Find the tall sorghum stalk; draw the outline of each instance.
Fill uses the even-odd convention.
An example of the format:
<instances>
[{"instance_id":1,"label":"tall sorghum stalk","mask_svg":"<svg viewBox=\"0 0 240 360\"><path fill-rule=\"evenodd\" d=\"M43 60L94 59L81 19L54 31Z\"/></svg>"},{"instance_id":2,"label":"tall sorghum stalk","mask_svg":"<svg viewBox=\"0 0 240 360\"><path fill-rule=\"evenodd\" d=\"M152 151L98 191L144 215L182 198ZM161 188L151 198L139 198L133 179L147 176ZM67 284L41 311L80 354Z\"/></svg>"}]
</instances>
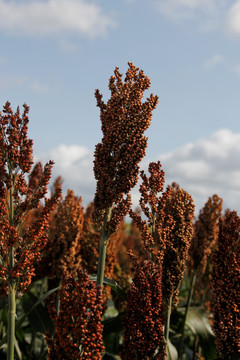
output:
<instances>
[{"instance_id":1,"label":"tall sorghum stalk","mask_svg":"<svg viewBox=\"0 0 240 360\"><path fill-rule=\"evenodd\" d=\"M169 297L166 313L165 320L164 333L165 345L166 349L169 343L169 339L170 323L172 308L172 301L173 297L174 296L170 295L170 299Z\"/></svg>"},{"instance_id":2,"label":"tall sorghum stalk","mask_svg":"<svg viewBox=\"0 0 240 360\"><path fill-rule=\"evenodd\" d=\"M140 205L142 210L148 221L141 220L141 216L131 210L130 213L134 223L140 231L145 254L142 250L141 261L134 260L135 267L135 272L129 295L125 325L123 348L123 353L124 359L127 359L127 355L130 351L133 359L143 358L160 359L164 359L165 355L163 332L164 315L162 293L162 264L164 253L164 247L165 233L160 231L159 222L164 216L163 209L159 210L159 201L165 202L167 195L163 197L159 196L159 193L163 192L164 182L164 173L159 162L155 163L151 162L148 169L150 174L149 178L142 170L141 174L142 182L140 186L140 194L141 192ZM142 305L143 311L141 309L141 300L146 306Z\"/></svg>"},{"instance_id":3,"label":"tall sorghum stalk","mask_svg":"<svg viewBox=\"0 0 240 360\"><path fill-rule=\"evenodd\" d=\"M10 279L8 281L8 339L7 358L10 359L14 359L14 350L15 335L15 331L16 297L16 283ZM10 227L14 225L14 214L13 191L13 185L9 190L9 214L8 218ZM14 247L11 247L9 252L8 267L10 271L14 268ZM9 169L10 176L10 180L12 183L12 174L11 169Z\"/></svg>"},{"instance_id":4,"label":"tall sorghum stalk","mask_svg":"<svg viewBox=\"0 0 240 360\"><path fill-rule=\"evenodd\" d=\"M171 219L171 226L166 237L164 257L163 260L163 295L167 312L165 324L165 332L166 340L168 340L170 326L168 318L171 314L172 309L177 305L179 289L186 267L186 262L193 232L194 205L192 197L187 192L180 188L177 184L173 183L171 187L168 187L169 195L166 201L164 210L166 219ZM166 226L163 222L163 228Z\"/></svg>"},{"instance_id":5,"label":"tall sorghum stalk","mask_svg":"<svg viewBox=\"0 0 240 360\"><path fill-rule=\"evenodd\" d=\"M131 206L131 199L129 193L136 184L138 180L139 164L144 156L147 145L147 139L143 134L150 124L153 110L156 106L158 101L158 97L151 94L149 98L144 102L142 102L144 91L150 87L150 79L144 75L143 71L138 69L130 62L124 82L121 75L117 67L109 81L109 88L111 92L111 96L106 105L102 100L102 96L97 89L95 95L97 101L97 105L100 109L100 115L103 135L102 142L96 145L94 165L94 172L97 183L97 187L94 202L94 218L99 228L101 234L97 282L102 288L106 255L106 250L110 237L115 231L128 212Z\"/></svg>"},{"instance_id":6,"label":"tall sorghum stalk","mask_svg":"<svg viewBox=\"0 0 240 360\"><path fill-rule=\"evenodd\" d=\"M122 355L123 359L154 359L164 359L165 353L164 347L163 330L164 316L162 298L162 262L164 251L164 244L160 235L157 218L158 213L159 193L163 191L164 181L164 173L159 162L157 163L150 163L148 168L150 175L148 178L143 171L141 173L142 183L140 187L141 198L140 199L140 206L148 221L142 220L140 216L132 211L129 212L133 220L140 230L144 246L146 260L139 261L131 255L134 263L134 268L135 272L129 293L124 331L123 350ZM157 249L157 241L161 242L163 246Z\"/></svg>"},{"instance_id":7,"label":"tall sorghum stalk","mask_svg":"<svg viewBox=\"0 0 240 360\"><path fill-rule=\"evenodd\" d=\"M107 247L109 239L110 236L108 234L106 228L107 230L107 224L109 217L109 212L111 211L107 211L104 216L104 219L103 224L101 228L100 236L100 240L99 255L97 273L97 284L101 286L102 287L103 285L104 275L106 259Z\"/></svg>"},{"instance_id":8,"label":"tall sorghum stalk","mask_svg":"<svg viewBox=\"0 0 240 360\"><path fill-rule=\"evenodd\" d=\"M161 169L161 165L159 161L158 163L150 163L148 168L150 175L148 178L142 171L141 176L143 181L140 187L141 196L140 203L142 209L149 222L144 221L134 213L130 212L131 216L140 229L144 243L145 248L152 261L160 261L162 270L162 307L165 312L165 326L164 330L165 346L167 348L169 339L170 319L172 308L177 305L179 287L185 271L187 254L189 248L193 230L192 225L194 214L194 205L191 196L176 184L169 186L163 193L164 183L164 173ZM152 229L151 233L148 229Z\"/></svg>"},{"instance_id":9,"label":"tall sorghum stalk","mask_svg":"<svg viewBox=\"0 0 240 360\"><path fill-rule=\"evenodd\" d=\"M219 352L219 358L222 360L236 360L240 358L240 219L235 211L227 211L220 222L219 229L219 234L217 243L217 247L213 255L213 272L212 279L213 295L211 305L213 316L213 330L216 336L216 345Z\"/></svg>"},{"instance_id":10,"label":"tall sorghum stalk","mask_svg":"<svg viewBox=\"0 0 240 360\"><path fill-rule=\"evenodd\" d=\"M203 276L206 271L209 264L209 260L213 251L217 239L218 233L218 221L221 215L222 205L222 199L215 194L213 196L208 198L208 200L204 206L200 211L198 218L194 225L194 232L193 237L189 251L189 258L190 274L191 278L190 283L190 287L184 316L181 331L181 337L178 350L179 354L179 359L183 358L182 357L182 349L184 336L185 326L186 321L188 312L194 292L196 282L198 277L203 281Z\"/></svg>"},{"instance_id":11,"label":"tall sorghum stalk","mask_svg":"<svg viewBox=\"0 0 240 360\"><path fill-rule=\"evenodd\" d=\"M40 200L44 198L47 191L47 187L51 174L52 162L46 164L41 176L33 183L31 175L27 184L26 176L31 170L33 164L32 157L32 140L27 138L28 122L28 106L24 104L24 111L21 118L19 108L14 114L8 102L4 106L3 112L0 115L0 261L0 276L3 282L3 286L8 297L8 302L9 306L8 311L8 345L7 356L8 360L14 360L15 323L16 309L16 296L26 290L29 285L34 274L35 263L39 260L41 250L45 246L47 239L47 233L49 221L49 215L53 208L60 194L60 188L56 193L55 197L51 199L45 199L45 205L40 208ZM29 212L39 207L39 216L33 221L28 224L26 220Z\"/></svg>"}]
</instances>

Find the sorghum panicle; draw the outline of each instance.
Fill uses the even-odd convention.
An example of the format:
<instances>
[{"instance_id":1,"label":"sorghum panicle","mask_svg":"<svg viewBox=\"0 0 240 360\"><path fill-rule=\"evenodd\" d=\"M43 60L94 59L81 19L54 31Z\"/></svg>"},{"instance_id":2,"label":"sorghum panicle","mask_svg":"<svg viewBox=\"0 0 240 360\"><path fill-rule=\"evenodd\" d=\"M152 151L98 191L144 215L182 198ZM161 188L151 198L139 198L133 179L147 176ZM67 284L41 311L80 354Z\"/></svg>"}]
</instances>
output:
<instances>
[{"instance_id":1,"label":"sorghum panicle","mask_svg":"<svg viewBox=\"0 0 240 360\"><path fill-rule=\"evenodd\" d=\"M33 144L32 140L27 138L28 124L28 117L29 107L24 105L24 111L21 118L19 107L14 114L8 101L4 107L3 112L0 113L0 172L1 176L0 181L0 255L1 259L0 272L7 291L7 286L18 288L19 292L25 291L31 280L34 274L35 264L39 261L42 250L46 244L47 240L47 233L49 225L49 217L60 195L61 190L59 187L53 199L46 199L47 187L51 175L51 171L53 164L52 160L46 164L43 170L39 172L37 183L33 183L32 179L35 175L30 176L28 184L25 176L30 173L33 164L32 149ZM34 209L38 209L38 216L31 222L26 221L27 214ZM45 204L40 206L40 201L45 198Z\"/></svg>"},{"instance_id":2,"label":"sorghum panicle","mask_svg":"<svg viewBox=\"0 0 240 360\"><path fill-rule=\"evenodd\" d=\"M83 210L81 197L75 196L73 190L68 190L65 198L60 201L51 220L49 231L48 242L43 252L41 262L38 269L38 276L47 276L52 279L56 278L61 279L63 274L70 273L74 276L74 275L81 265L80 246L80 240L82 236L83 226Z\"/></svg>"},{"instance_id":3,"label":"sorghum panicle","mask_svg":"<svg viewBox=\"0 0 240 360\"><path fill-rule=\"evenodd\" d=\"M147 216L151 223L153 222L153 216L157 214L159 201L158 194L163 192L165 179L165 174L161 167L160 161L156 162L150 162L148 167L149 177L142 171L141 172L142 183L140 186L140 194L141 192L140 205L142 210L146 216Z\"/></svg>"},{"instance_id":4,"label":"sorghum panicle","mask_svg":"<svg viewBox=\"0 0 240 360\"><path fill-rule=\"evenodd\" d=\"M85 210L84 215L83 228L81 240L81 245L80 254L82 261L82 266L89 274L93 274L97 272L98 254L99 239L100 237L99 232L96 228L92 215L94 206L91 202Z\"/></svg>"},{"instance_id":5,"label":"sorghum panicle","mask_svg":"<svg viewBox=\"0 0 240 360\"><path fill-rule=\"evenodd\" d=\"M239 359L240 357L240 219L235 211L227 211L224 217L220 222L219 232L216 251L214 251L213 258L213 265L212 284L213 290L212 305L213 319L213 330L216 336L216 344L222 360Z\"/></svg>"},{"instance_id":6,"label":"sorghum panicle","mask_svg":"<svg viewBox=\"0 0 240 360\"><path fill-rule=\"evenodd\" d=\"M97 101L97 105L100 109L100 113L103 135L102 142L96 145L94 165L94 172L97 183L97 187L94 202L94 216L101 228L102 223L111 209L113 213L107 220L107 231L109 235L115 231L118 224L122 221L129 210L131 205L131 201L128 195L130 191L137 183L139 170L139 164L144 156L147 145L147 139L143 134L150 124L152 116L152 112L155 108L159 97L151 95L145 102L142 102L144 91L150 87L150 79L144 75L143 71L138 69L130 62L124 82L117 66L109 82L109 88L111 92L111 96L106 105L102 100L102 96L97 89L95 93Z\"/></svg>"},{"instance_id":7,"label":"sorghum panicle","mask_svg":"<svg viewBox=\"0 0 240 360\"><path fill-rule=\"evenodd\" d=\"M163 332L163 326L162 291L162 271L160 263L154 263L150 260L144 260L141 264L132 256L135 266L135 273L128 296L128 302L126 314L126 318L124 322L124 330L123 349L121 355L123 360L152 359L156 359L163 360L165 355Z\"/></svg>"},{"instance_id":8,"label":"sorghum panicle","mask_svg":"<svg viewBox=\"0 0 240 360\"><path fill-rule=\"evenodd\" d=\"M140 186L141 199L140 197L140 206L143 212L147 216L147 221L142 219L141 217L132 211L130 211L130 215L137 226L141 233L145 249L149 254L152 259L156 256L161 258L162 261L164 255L166 239L171 228L173 220L170 216L166 215L165 210L166 202L170 194L169 188L163 192L165 178L164 178L165 174L161 167L161 163L158 161L157 163L151 162L149 165L148 170L150 174L149 177L142 171L141 173L142 183Z\"/></svg>"},{"instance_id":9,"label":"sorghum panicle","mask_svg":"<svg viewBox=\"0 0 240 360\"><path fill-rule=\"evenodd\" d=\"M194 225L194 233L191 245L189 252L191 258L192 266L194 270L201 268L201 272L204 273L205 269L206 269L207 261L212 251L217 239L218 233L218 221L221 215L222 207L222 200L216 194L210 197L203 208L200 212L197 220Z\"/></svg>"},{"instance_id":10,"label":"sorghum panicle","mask_svg":"<svg viewBox=\"0 0 240 360\"><path fill-rule=\"evenodd\" d=\"M52 313L55 326L55 332L52 338L48 333L46 337L48 348L48 360L81 360L98 360L102 359L102 353L104 349L102 337L102 326L101 322L102 306L102 299L100 289L96 287L96 284L89 280L89 277L86 272L79 270L76 277L69 275L64 276L62 280L59 292L60 310L58 315L53 308Z\"/></svg>"},{"instance_id":11,"label":"sorghum panicle","mask_svg":"<svg viewBox=\"0 0 240 360\"><path fill-rule=\"evenodd\" d=\"M167 199L164 207L165 217L170 216L173 222L166 238L163 265L163 295L165 299L169 299L171 295L173 298L173 304L177 304L178 300L177 298L180 284L184 276L186 266L186 262L193 233L193 226L194 210L195 208L192 197L184 190L180 188L175 182L170 188L170 195Z\"/></svg>"}]
</instances>

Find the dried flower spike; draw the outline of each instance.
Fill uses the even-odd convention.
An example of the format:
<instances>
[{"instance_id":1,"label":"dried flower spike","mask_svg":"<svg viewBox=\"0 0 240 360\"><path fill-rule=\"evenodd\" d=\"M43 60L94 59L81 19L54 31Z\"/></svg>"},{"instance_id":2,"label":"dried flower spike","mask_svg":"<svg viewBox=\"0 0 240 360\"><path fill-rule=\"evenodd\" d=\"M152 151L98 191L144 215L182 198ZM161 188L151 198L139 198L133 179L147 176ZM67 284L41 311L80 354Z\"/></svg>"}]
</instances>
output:
<instances>
[{"instance_id":1,"label":"dried flower spike","mask_svg":"<svg viewBox=\"0 0 240 360\"><path fill-rule=\"evenodd\" d=\"M163 334L163 326L162 291L162 273L161 264L155 264L150 260L146 260L139 264L135 258L131 255L135 265L135 273L128 296L128 302L126 314L126 318L124 322L124 331L123 350L121 355L123 360L148 359L154 359L163 360L165 357L165 350Z\"/></svg>"},{"instance_id":2,"label":"dried flower spike","mask_svg":"<svg viewBox=\"0 0 240 360\"><path fill-rule=\"evenodd\" d=\"M53 338L49 333L46 336L48 347L48 360L79 360L98 360L102 359L102 353L104 349L102 337L102 326L101 322L102 306L102 300L100 288L96 288L96 284L92 282L86 272L79 270L76 278L70 275L63 277L60 290L59 289L60 309L58 316L54 309L52 309L55 331Z\"/></svg>"},{"instance_id":3,"label":"dried flower spike","mask_svg":"<svg viewBox=\"0 0 240 360\"><path fill-rule=\"evenodd\" d=\"M94 201L95 209L95 218L102 224L105 214L114 207L113 212L107 225L108 231L113 232L118 224L121 222L129 210L130 204L128 197L125 197L136 184L138 179L139 168L139 164L144 156L147 145L147 139L144 133L150 125L152 113L156 106L158 101L158 97L151 94L149 98L144 102L142 102L144 91L150 87L150 81L148 77L131 63L129 64L124 83L118 68L115 69L114 76L110 77L109 86L111 96L106 105L102 100L102 96L97 89L95 93L97 101L97 105L100 109L100 114L103 135L102 142L96 145L94 165L94 171L97 182L97 187Z\"/></svg>"},{"instance_id":4,"label":"dried flower spike","mask_svg":"<svg viewBox=\"0 0 240 360\"><path fill-rule=\"evenodd\" d=\"M8 340L8 359L14 359L15 316L16 310L16 293L25 291L31 282L34 275L35 265L40 259L42 249L46 246L50 214L54 207L60 195L61 189L57 189L55 196L49 199L45 198L53 164L52 160L46 164L43 170L35 167L35 173L31 175L28 184L26 180L26 175L30 173L33 164L32 151L33 141L27 137L28 125L28 117L29 107L24 105L24 111L21 118L19 107L14 114L8 101L4 107L3 111L0 115L0 226L0 274L3 281L3 285L8 293L9 305ZM40 200L45 199L45 204L41 208L37 217L32 222L26 221L28 213L34 209L40 209Z\"/></svg>"},{"instance_id":5,"label":"dried flower spike","mask_svg":"<svg viewBox=\"0 0 240 360\"><path fill-rule=\"evenodd\" d=\"M213 273L212 277L213 295L212 301L213 323L213 330L216 336L216 344L220 354L220 359L225 360L236 359L240 359L240 219L235 211L227 211L224 217L220 222L218 241L217 248L213 255Z\"/></svg>"},{"instance_id":6,"label":"dried flower spike","mask_svg":"<svg viewBox=\"0 0 240 360\"><path fill-rule=\"evenodd\" d=\"M144 156L147 145L147 139L144 133L150 125L152 113L156 106L158 101L158 97L151 94L144 103L142 100L144 92L150 87L150 79L144 75L143 71L138 69L130 62L124 82L118 68L115 69L114 74L109 81L109 88L111 92L111 96L106 105L102 100L102 96L97 89L95 95L97 101L97 105L100 109L100 115L103 135L102 142L96 145L94 165L94 172L97 183L97 187L94 200L94 211L93 216L101 232L97 283L102 286L103 281L106 253L106 249L110 236L114 233L129 211L131 206L131 198L129 194L130 191L138 181L139 167L140 162Z\"/></svg>"}]
</instances>

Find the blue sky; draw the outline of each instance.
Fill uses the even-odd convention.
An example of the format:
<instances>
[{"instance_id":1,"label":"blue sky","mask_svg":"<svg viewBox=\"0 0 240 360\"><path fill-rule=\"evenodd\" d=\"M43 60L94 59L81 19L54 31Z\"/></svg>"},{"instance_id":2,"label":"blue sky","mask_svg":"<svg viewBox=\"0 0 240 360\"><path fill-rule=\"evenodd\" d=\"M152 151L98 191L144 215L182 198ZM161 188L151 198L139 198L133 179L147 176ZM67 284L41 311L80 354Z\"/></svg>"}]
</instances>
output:
<instances>
[{"instance_id":1,"label":"blue sky","mask_svg":"<svg viewBox=\"0 0 240 360\"><path fill-rule=\"evenodd\" d=\"M240 34L240 0L103 0L95 1L77 0L0 0L0 90L1 108L7 99L15 107L26 102L30 107L29 135L33 139L36 158L46 162L50 157L56 162L54 176L62 175L64 179L64 189L73 188L77 195L81 195L85 204L94 197L95 185L92 169L92 158L95 145L101 140L101 126L94 96L97 87L108 100L108 81L116 65L124 75L129 60L151 78L151 92L159 96L159 104L153 115L152 124L147 133L149 145L142 167L146 169L148 162L160 160L166 173L167 184L175 180L192 195L198 210L214 192L223 197L224 206L240 211ZM133 195L135 203L138 195L136 190Z\"/></svg>"}]
</instances>

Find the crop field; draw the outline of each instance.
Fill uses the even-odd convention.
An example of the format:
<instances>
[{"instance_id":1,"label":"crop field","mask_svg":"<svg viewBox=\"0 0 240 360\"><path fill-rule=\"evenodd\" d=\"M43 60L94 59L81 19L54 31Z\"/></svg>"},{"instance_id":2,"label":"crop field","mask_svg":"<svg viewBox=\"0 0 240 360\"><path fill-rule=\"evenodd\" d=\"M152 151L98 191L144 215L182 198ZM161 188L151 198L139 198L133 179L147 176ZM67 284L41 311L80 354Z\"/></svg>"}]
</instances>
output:
<instances>
[{"instance_id":1,"label":"crop field","mask_svg":"<svg viewBox=\"0 0 240 360\"><path fill-rule=\"evenodd\" d=\"M8 101L0 113L0 249L0 358L10 360L78 360L119 359L128 360L240 360L240 219L236 211L223 210L222 200L216 193L208 198L199 213L195 213L194 198L177 183L166 184L161 159L149 163L148 171L140 171L140 164L146 153L147 139L145 132L151 125L151 120L159 98L153 94L144 99L144 92L150 88L150 79L132 63L128 63L128 68L124 77L116 67L109 81L110 98L105 103L99 90L94 93L100 114L102 138L95 148L93 168L96 184L96 192L91 203L84 208L80 194L75 194L70 188L65 195L61 191L62 177L55 178L53 186L49 187L54 159L45 164L33 162L33 141L28 138L29 108L26 104L14 111ZM139 185L140 202L135 210L132 205L131 190Z\"/></svg>"}]
</instances>

